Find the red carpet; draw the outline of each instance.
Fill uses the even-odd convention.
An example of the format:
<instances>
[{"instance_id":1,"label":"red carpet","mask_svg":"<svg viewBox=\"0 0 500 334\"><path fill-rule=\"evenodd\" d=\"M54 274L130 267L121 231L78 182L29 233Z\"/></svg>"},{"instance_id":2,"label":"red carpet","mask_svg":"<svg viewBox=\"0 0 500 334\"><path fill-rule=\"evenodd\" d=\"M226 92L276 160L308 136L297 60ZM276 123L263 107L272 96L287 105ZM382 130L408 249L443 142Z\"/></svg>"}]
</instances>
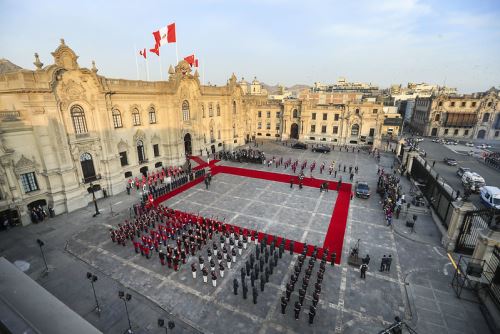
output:
<instances>
[{"instance_id":1,"label":"red carpet","mask_svg":"<svg viewBox=\"0 0 500 334\"><path fill-rule=\"evenodd\" d=\"M195 171L206 167L213 167L215 164L216 163L220 161L221 160L211 160L209 164L198 156L190 156L189 158L194 161L199 165L191 169Z\"/></svg>"},{"instance_id":2,"label":"red carpet","mask_svg":"<svg viewBox=\"0 0 500 334\"><path fill-rule=\"evenodd\" d=\"M330 253L333 251L337 254L336 263L340 264L350 202L352 184L343 182L337 198L329 225L322 248L318 248L318 253L317 257L321 258L324 249L328 249ZM261 179L277 182L289 183L292 178L294 179L294 184L298 184L298 177L292 175L234 167L214 165L219 161L215 160L209 162L212 170L212 176L221 173ZM174 190L169 193L155 199L154 206L173 197L178 194L202 182L205 178L201 177ZM329 182L329 190L336 190L338 182L312 178L304 178L303 183L304 186L319 188L323 182ZM302 253L305 244L294 240L294 253ZM191 159L200 164L197 168L200 169L208 166L208 164L198 157L191 156ZM236 231L245 230L251 232L252 230L242 228L234 225L226 224L233 227ZM268 235L264 233L257 231L259 241ZM308 245L307 255L310 255L313 251L314 245ZM289 250L291 240L285 239L285 249ZM283 237L279 236L275 236L278 240L278 245Z\"/></svg>"},{"instance_id":3,"label":"red carpet","mask_svg":"<svg viewBox=\"0 0 500 334\"><path fill-rule=\"evenodd\" d=\"M331 218L329 226L323 246L330 251L334 251L337 255L336 263L340 263L343 245L348 213L349 212L350 198L352 185L347 183L342 185L342 189L338 194Z\"/></svg>"}]
</instances>

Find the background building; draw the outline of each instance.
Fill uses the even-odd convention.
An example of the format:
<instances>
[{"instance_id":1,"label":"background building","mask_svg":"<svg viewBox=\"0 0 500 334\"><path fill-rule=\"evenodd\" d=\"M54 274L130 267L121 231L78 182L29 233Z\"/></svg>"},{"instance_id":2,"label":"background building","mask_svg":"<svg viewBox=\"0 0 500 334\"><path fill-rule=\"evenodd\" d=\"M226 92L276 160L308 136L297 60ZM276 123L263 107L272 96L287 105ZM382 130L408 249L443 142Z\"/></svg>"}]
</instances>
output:
<instances>
[{"instance_id":1,"label":"background building","mask_svg":"<svg viewBox=\"0 0 500 334\"><path fill-rule=\"evenodd\" d=\"M499 90L493 88L486 92L469 95L457 95L439 94L434 96L421 98L421 97L416 98L414 110L411 125L413 129L423 136L428 136L447 137L461 139L475 139L496 140L500 139L500 99Z\"/></svg>"}]
</instances>

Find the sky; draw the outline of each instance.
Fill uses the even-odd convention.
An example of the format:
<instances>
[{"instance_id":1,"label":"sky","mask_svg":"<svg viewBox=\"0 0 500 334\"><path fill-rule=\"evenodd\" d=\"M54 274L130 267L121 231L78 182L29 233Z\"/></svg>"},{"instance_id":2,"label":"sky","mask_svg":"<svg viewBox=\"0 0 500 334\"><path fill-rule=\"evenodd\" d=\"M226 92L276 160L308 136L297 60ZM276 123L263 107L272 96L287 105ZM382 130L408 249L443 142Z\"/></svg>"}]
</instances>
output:
<instances>
[{"instance_id":1,"label":"sky","mask_svg":"<svg viewBox=\"0 0 500 334\"><path fill-rule=\"evenodd\" d=\"M101 75L112 78L138 79L146 80L146 63L138 54L138 49L154 47L152 32L172 22L176 22L178 59L194 53L200 62L200 79L206 83L221 85L226 83L232 73L251 82L255 76L263 83L289 86L295 84L332 83L342 76L350 81L367 82L383 87L410 82L424 82L455 87L462 93L484 91L494 86L500 89L500 0L358 0L354 1L284 0L227 0L156 1L106 0L64 1L0 0L0 58L5 58L24 68L33 69L34 53L38 52L41 60L46 66L54 62L51 53L58 47L60 38L79 55L79 66L90 68L93 59ZM148 53L149 80L167 79L168 65L176 63L176 44L167 44L160 49L161 57Z\"/></svg>"}]
</instances>

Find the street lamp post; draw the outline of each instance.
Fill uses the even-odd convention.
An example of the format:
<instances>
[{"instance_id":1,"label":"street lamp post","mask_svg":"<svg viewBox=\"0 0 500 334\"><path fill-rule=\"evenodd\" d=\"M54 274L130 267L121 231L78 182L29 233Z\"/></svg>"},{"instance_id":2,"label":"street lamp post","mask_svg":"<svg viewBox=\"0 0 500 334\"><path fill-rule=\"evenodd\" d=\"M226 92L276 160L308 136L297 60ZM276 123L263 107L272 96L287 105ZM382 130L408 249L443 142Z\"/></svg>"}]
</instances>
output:
<instances>
[{"instance_id":1,"label":"street lamp post","mask_svg":"<svg viewBox=\"0 0 500 334\"><path fill-rule=\"evenodd\" d=\"M46 260L43 250L42 246L44 246L44 242L42 240L38 239L37 238L37 242L40 248L40 249L45 266L44 275L47 275L49 271L49 269Z\"/></svg>"},{"instance_id":2,"label":"street lamp post","mask_svg":"<svg viewBox=\"0 0 500 334\"><path fill-rule=\"evenodd\" d=\"M132 334L133 333L132 329L129 315L128 310L127 302L130 301L132 296L129 293L125 294L124 291L119 291L118 294L119 294L119 298L123 300L125 305L126 313L129 327L126 331L126 333Z\"/></svg>"},{"instance_id":3,"label":"street lamp post","mask_svg":"<svg viewBox=\"0 0 500 334\"><path fill-rule=\"evenodd\" d=\"M88 278L91 283L96 304L95 310L96 310L99 316L100 316L101 309L100 309L98 301L95 290L94 283L98 279L97 276L89 272L88 271L86 277Z\"/></svg>"},{"instance_id":4,"label":"street lamp post","mask_svg":"<svg viewBox=\"0 0 500 334\"><path fill-rule=\"evenodd\" d=\"M95 195L94 186L91 181L90 186L92 192L93 200L95 207L95 214L92 216L95 217L100 214L97 204L97 200Z\"/></svg>"}]
</instances>

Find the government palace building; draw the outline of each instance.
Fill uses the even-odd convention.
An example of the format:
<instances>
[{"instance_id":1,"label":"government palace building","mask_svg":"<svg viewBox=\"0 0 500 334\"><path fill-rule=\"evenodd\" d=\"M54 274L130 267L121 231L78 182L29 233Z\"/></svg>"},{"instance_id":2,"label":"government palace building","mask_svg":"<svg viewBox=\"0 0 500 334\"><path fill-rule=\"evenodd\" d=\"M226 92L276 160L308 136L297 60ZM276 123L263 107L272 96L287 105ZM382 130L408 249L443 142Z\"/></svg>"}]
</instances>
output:
<instances>
[{"instance_id":1,"label":"government palace building","mask_svg":"<svg viewBox=\"0 0 500 334\"><path fill-rule=\"evenodd\" d=\"M399 114L375 98L354 98L348 94L319 98L294 98L272 99L257 80L247 83L233 74L224 86L202 85L198 73L184 60L169 68L167 81L148 81L113 79L100 76L93 61L91 68L80 67L76 53L62 41L53 54L53 63L45 67L35 53L34 70L23 69L4 59L0 60L0 209L3 218L8 217L24 224L30 224L29 211L31 207L40 205L52 208L55 214L70 212L88 205L92 200L90 181L98 191L96 195L103 196L103 190L112 195L125 191L127 180L161 167L183 165L188 155L205 155L222 150L230 150L254 140L295 140L332 145L355 144L382 146L388 139L399 134L401 119Z\"/></svg>"}]
</instances>

